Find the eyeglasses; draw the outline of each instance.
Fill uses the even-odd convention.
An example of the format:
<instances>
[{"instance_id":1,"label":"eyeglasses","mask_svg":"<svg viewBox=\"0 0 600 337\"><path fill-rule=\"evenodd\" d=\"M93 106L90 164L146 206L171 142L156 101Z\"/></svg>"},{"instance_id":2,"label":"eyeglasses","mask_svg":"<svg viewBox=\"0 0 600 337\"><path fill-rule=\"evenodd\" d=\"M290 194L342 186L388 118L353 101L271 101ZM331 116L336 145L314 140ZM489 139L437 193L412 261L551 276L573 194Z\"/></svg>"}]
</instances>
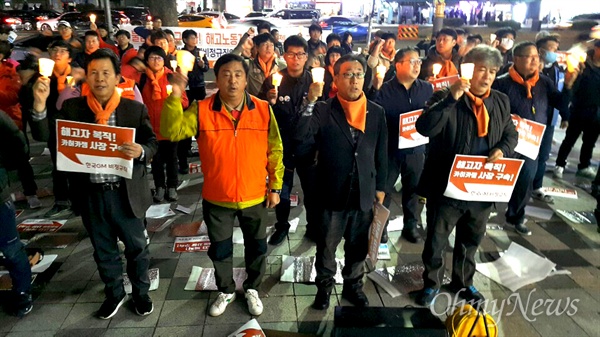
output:
<instances>
[{"instance_id":1,"label":"eyeglasses","mask_svg":"<svg viewBox=\"0 0 600 337\"><path fill-rule=\"evenodd\" d=\"M358 79L362 79L365 77L365 73L361 72L359 73L346 73L340 74L346 79L350 79L354 78Z\"/></svg>"},{"instance_id":2,"label":"eyeglasses","mask_svg":"<svg viewBox=\"0 0 600 337\"><path fill-rule=\"evenodd\" d=\"M421 65L422 64L422 60L420 59L412 59L408 60L405 60L399 61L399 63L410 62L411 65L413 66L417 65Z\"/></svg>"},{"instance_id":3,"label":"eyeglasses","mask_svg":"<svg viewBox=\"0 0 600 337\"><path fill-rule=\"evenodd\" d=\"M163 57L159 56L149 56L148 59L150 61L164 61Z\"/></svg>"},{"instance_id":4,"label":"eyeglasses","mask_svg":"<svg viewBox=\"0 0 600 337\"><path fill-rule=\"evenodd\" d=\"M289 58L304 59L307 55L307 53L298 53L286 52L285 55Z\"/></svg>"}]
</instances>

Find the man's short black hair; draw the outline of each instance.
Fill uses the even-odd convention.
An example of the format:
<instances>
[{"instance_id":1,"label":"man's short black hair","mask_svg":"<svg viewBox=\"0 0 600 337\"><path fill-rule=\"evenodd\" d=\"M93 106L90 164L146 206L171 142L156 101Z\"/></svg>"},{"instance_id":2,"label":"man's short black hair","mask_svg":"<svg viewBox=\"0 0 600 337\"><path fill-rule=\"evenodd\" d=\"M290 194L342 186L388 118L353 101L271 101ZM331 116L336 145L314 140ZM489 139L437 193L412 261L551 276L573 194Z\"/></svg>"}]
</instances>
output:
<instances>
[{"instance_id":1,"label":"man's short black hair","mask_svg":"<svg viewBox=\"0 0 600 337\"><path fill-rule=\"evenodd\" d=\"M87 61L85 70L87 74L88 67L91 62L95 60L104 59L108 59L110 60L116 75L120 75L120 64L119 57L110 49L101 48L89 55Z\"/></svg>"},{"instance_id":2,"label":"man's short black hair","mask_svg":"<svg viewBox=\"0 0 600 337\"><path fill-rule=\"evenodd\" d=\"M165 63L167 62L167 56L165 51L161 47L155 46L150 46L149 48L145 50L144 55L144 60L146 64L148 64L148 60L151 54L155 54L162 57Z\"/></svg>"},{"instance_id":3,"label":"man's short black hair","mask_svg":"<svg viewBox=\"0 0 600 337\"><path fill-rule=\"evenodd\" d=\"M154 16L152 19L153 22L159 20L163 21L162 20L162 17L158 16Z\"/></svg>"},{"instance_id":4,"label":"man's short black hair","mask_svg":"<svg viewBox=\"0 0 600 337\"><path fill-rule=\"evenodd\" d=\"M317 31L320 33L322 33L322 27L317 24L314 23L309 26L309 35L310 33L310 32Z\"/></svg>"},{"instance_id":5,"label":"man's short black hair","mask_svg":"<svg viewBox=\"0 0 600 337\"><path fill-rule=\"evenodd\" d=\"M257 25L257 32L261 31L262 30L267 30L267 32L270 32L271 27L270 26L268 23L264 22L259 22Z\"/></svg>"},{"instance_id":6,"label":"man's short black hair","mask_svg":"<svg viewBox=\"0 0 600 337\"><path fill-rule=\"evenodd\" d=\"M12 48L10 43L7 41L0 41L0 54L4 55L3 56L3 59L7 59L10 58L12 52ZM1 58L0 61L2 60Z\"/></svg>"},{"instance_id":7,"label":"man's short black hair","mask_svg":"<svg viewBox=\"0 0 600 337\"><path fill-rule=\"evenodd\" d=\"M99 41L100 39L100 35L95 31L89 30L85 32L84 37L84 42L86 38L90 36L98 38Z\"/></svg>"},{"instance_id":8,"label":"man's short black hair","mask_svg":"<svg viewBox=\"0 0 600 337\"><path fill-rule=\"evenodd\" d=\"M278 29L272 29L270 32L270 34L274 36L276 33L279 33Z\"/></svg>"},{"instance_id":9,"label":"man's short black hair","mask_svg":"<svg viewBox=\"0 0 600 337\"><path fill-rule=\"evenodd\" d=\"M332 33L328 35L326 39L326 44L329 45L329 43L335 40L339 41L341 45L342 41L342 39L340 35L336 33Z\"/></svg>"},{"instance_id":10,"label":"man's short black hair","mask_svg":"<svg viewBox=\"0 0 600 337\"><path fill-rule=\"evenodd\" d=\"M305 53L306 52L308 51L308 46L306 40L296 35L290 35L284 42L284 52L287 52L289 47L302 47Z\"/></svg>"},{"instance_id":11,"label":"man's short black hair","mask_svg":"<svg viewBox=\"0 0 600 337\"><path fill-rule=\"evenodd\" d=\"M406 48L402 48L396 51L396 53L394 57L394 63L399 62L406 54L410 52L414 52L418 54L416 55L419 55L419 50L413 47L404 47Z\"/></svg>"},{"instance_id":12,"label":"man's short black hair","mask_svg":"<svg viewBox=\"0 0 600 337\"><path fill-rule=\"evenodd\" d=\"M131 35L128 31L124 30L118 30L116 34L115 35L116 39L117 38L121 35L125 35L128 39L131 39Z\"/></svg>"},{"instance_id":13,"label":"man's short black hair","mask_svg":"<svg viewBox=\"0 0 600 337\"><path fill-rule=\"evenodd\" d=\"M241 56L229 53L225 54L218 58L214 65L214 72L216 77L218 77L218 74L221 67L229 63L234 62L238 62L242 64L245 73L244 76L247 76L249 69L247 64Z\"/></svg>"},{"instance_id":14,"label":"man's short black hair","mask_svg":"<svg viewBox=\"0 0 600 337\"><path fill-rule=\"evenodd\" d=\"M457 33L455 29L449 28L443 28L436 34L436 38L440 36L441 35L446 35L452 37L454 41L455 40L457 39Z\"/></svg>"},{"instance_id":15,"label":"man's short black hair","mask_svg":"<svg viewBox=\"0 0 600 337\"><path fill-rule=\"evenodd\" d=\"M254 45L258 48L261 44L268 42L272 42L273 44L276 42L273 36L269 33L263 33L258 35L253 38Z\"/></svg>"},{"instance_id":16,"label":"man's short black hair","mask_svg":"<svg viewBox=\"0 0 600 337\"><path fill-rule=\"evenodd\" d=\"M395 42L397 38L396 34L392 33L383 33L381 37L382 40L387 41L389 39L393 39Z\"/></svg>"},{"instance_id":17,"label":"man's short black hair","mask_svg":"<svg viewBox=\"0 0 600 337\"><path fill-rule=\"evenodd\" d=\"M515 30L513 28L509 27L505 27L498 29L495 33L498 40L502 40L501 39L506 37L508 34L512 34L515 39L517 38L517 34Z\"/></svg>"},{"instance_id":18,"label":"man's short black hair","mask_svg":"<svg viewBox=\"0 0 600 337\"><path fill-rule=\"evenodd\" d=\"M364 57L360 55L351 54L347 54L338 59L334 66L334 75L338 75L342 64L348 62L354 62L354 61L358 62L362 65L363 71L364 72L366 72L367 63Z\"/></svg>"},{"instance_id":19,"label":"man's short black hair","mask_svg":"<svg viewBox=\"0 0 600 337\"><path fill-rule=\"evenodd\" d=\"M197 32L191 29L187 29L182 32L182 38L183 40L187 40L189 37L193 36L197 37Z\"/></svg>"},{"instance_id":20,"label":"man's short black hair","mask_svg":"<svg viewBox=\"0 0 600 337\"><path fill-rule=\"evenodd\" d=\"M480 42L478 43L482 43L483 41L483 37L479 34L472 34L467 37L467 43L472 43L476 41L476 40Z\"/></svg>"},{"instance_id":21,"label":"man's short black hair","mask_svg":"<svg viewBox=\"0 0 600 337\"><path fill-rule=\"evenodd\" d=\"M163 32L168 35L172 35L171 36L175 37L175 35L173 31L169 29L164 29Z\"/></svg>"},{"instance_id":22,"label":"man's short black hair","mask_svg":"<svg viewBox=\"0 0 600 337\"><path fill-rule=\"evenodd\" d=\"M536 47L539 49L545 46L546 43L551 41L560 44L559 36L555 34L553 34L543 37L536 41Z\"/></svg>"},{"instance_id":23,"label":"man's short black hair","mask_svg":"<svg viewBox=\"0 0 600 337\"><path fill-rule=\"evenodd\" d=\"M530 41L523 41L514 46L513 51L513 56L523 56L523 52L528 48L532 47L537 49L536 44Z\"/></svg>"},{"instance_id":24,"label":"man's short black hair","mask_svg":"<svg viewBox=\"0 0 600 337\"><path fill-rule=\"evenodd\" d=\"M48 50L52 49L53 48L63 48L67 50L69 55L69 58L71 58L73 54L73 49L71 45L67 42L64 40L60 39L53 42L48 46Z\"/></svg>"},{"instance_id":25,"label":"man's short black hair","mask_svg":"<svg viewBox=\"0 0 600 337\"><path fill-rule=\"evenodd\" d=\"M467 33L465 29L461 28L454 28L455 32L456 32L457 36L460 35L466 35Z\"/></svg>"},{"instance_id":26,"label":"man's short black hair","mask_svg":"<svg viewBox=\"0 0 600 337\"><path fill-rule=\"evenodd\" d=\"M150 36L150 41L154 44L156 40L163 39L168 40L167 35L164 31L160 30L153 32Z\"/></svg>"}]
</instances>

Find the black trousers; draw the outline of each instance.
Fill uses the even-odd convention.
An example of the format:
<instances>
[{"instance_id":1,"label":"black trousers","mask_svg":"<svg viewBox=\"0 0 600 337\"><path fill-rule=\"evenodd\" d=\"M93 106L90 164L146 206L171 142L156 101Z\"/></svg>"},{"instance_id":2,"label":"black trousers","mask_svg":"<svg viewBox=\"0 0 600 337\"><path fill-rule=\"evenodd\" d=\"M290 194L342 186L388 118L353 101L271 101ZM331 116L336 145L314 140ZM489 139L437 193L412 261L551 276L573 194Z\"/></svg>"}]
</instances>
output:
<instances>
[{"instance_id":1,"label":"black trousers","mask_svg":"<svg viewBox=\"0 0 600 337\"><path fill-rule=\"evenodd\" d=\"M580 135L583 133L582 140L582 145L580 155L578 168L581 169L587 168L590 164L593 153L593 150L600 133L600 122L598 119L592 120L583 119L577 116L573 116L569 121L569 125L566 131L565 137L559 149L556 162L556 165L564 167L568 156Z\"/></svg>"},{"instance_id":2,"label":"black trousers","mask_svg":"<svg viewBox=\"0 0 600 337\"><path fill-rule=\"evenodd\" d=\"M233 277L233 244L232 237L235 217L237 217L243 234L244 242L244 254L247 276L243 286L244 290L253 289L257 290L260 285L266 270L267 243L266 236L266 209L264 203L243 209L232 209L218 206L203 199L203 212L204 220L207 224L208 234L211 243L208 254L214 265L216 282L219 291L226 293L233 293L237 289Z\"/></svg>"},{"instance_id":3,"label":"black trousers","mask_svg":"<svg viewBox=\"0 0 600 337\"><path fill-rule=\"evenodd\" d=\"M303 201L306 212L307 227L306 229L307 233L318 234L321 221L321 212L320 207L316 199L317 188L316 183L316 164L306 167L297 167L296 171L299 177L304 199Z\"/></svg>"},{"instance_id":4,"label":"black trousers","mask_svg":"<svg viewBox=\"0 0 600 337\"><path fill-rule=\"evenodd\" d=\"M165 140L159 141L157 153L154 156L151 163L152 171L155 187L165 187L165 180L166 182L166 187L177 187L178 183L177 160L177 149L178 143ZM165 177L165 168L166 170L166 180Z\"/></svg>"},{"instance_id":5,"label":"black trousers","mask_svg":"<svg viewBox=\"0 0 600 337\"><path fill-rule=\"evenodd\" d=\"M475 270L475 253L486 231L486 226L492 205L491 203L477 202L448 202L444 198L440 200L428 199L427 216L427 235L422 256L425 269L423 276L425 288L439 289L442 283L444 272L444 256L450 233L456 226L456 236L453 254L452 283L465 287L472 286L473 277Z\"/></svg>"},{"instance_id":6,"label":"black trousers","mask_svg":"<svg viewBox=\"0 0 600 337\"><path fill-rule=\"evenodd\" d=\"M388 170L387 189L391 192L386 193L383 204L388 210L391 203L393 189L399 175L401 174L402 190L402 204L404 229L416 228L419 222L421 213L423 206L419 203L416 191L421 175L423 169L425 156L424 153L413 153L411 154L396 154L388 156Z\"/></svg>"},{"instance_id":7,"label":"black trousers","mask_svg":"<svg viewBox=\"0 0 600 337\"><path fill-rule=\"evenodd\" d=\"M368 250L368 237L370 225L373 219L373 211L371 210L365 212L357 209L352 209L341 211L325 210L321 210L321 220L322 224L320 229L321 233L318 237L315 263L316 275L316 283L317 287L330 291L334 284L334 277L336 273L337 265L335 259L335 254L337 247L343 237L345 240L344 249L345 261L345 265L342 271L342 275L344 279L344 283L354 283L361 280L364 272L364 263Z\"/></svg>"},{"instance_id":8,"label":"black trousers","mask_svg":"<svg viewBox=\"0 0 600 337\"><path fill-rule=\"evenodd\" d=\"M533 189L533 182L538 169L538 159L534 160L522 155L517 155L517 159L525 160L520 172L508 205L506 213L506 221L510 224L515 225L524 220L525 218L525 208L531 196Z\"/></svg>"},{"instance_id":9,"label":"black trousers","mask_svg":"<svg viewBox=\"0 0 600 337\"><path fill-rule=\"evenodd\" d=\"M57 158L56 147L56 143L49 142L48 144L51 155L52 163L52 172L53 192L55 200L55 204L59 205L68 206L70 205L70 198L68 177L67 172L59 171L57 169L56 162Z\"/></svg>"},{"instance_id":10,"label":"black trousers","mask_svg":"<svg viewBox=\"0 0 600 337\"><path fill-rule=\"evenodd\" d=\"M130 209L127 193L124 183L117 189L111 190L102 190L98 184L93 184L85 198L81 212L83 223L90 236L91 242L94 248L94 258L97 264L100 276L105 285L105 293L107 298L121 298L125 293L122 276L123 268L117 244L117 237L125 244L125 256L127 260L127 274L132 283L132 296L147 295L150 285L148 274L150 257L144 232L145 228L143 219L136 218Z\"/></svg>"}]
</instances>

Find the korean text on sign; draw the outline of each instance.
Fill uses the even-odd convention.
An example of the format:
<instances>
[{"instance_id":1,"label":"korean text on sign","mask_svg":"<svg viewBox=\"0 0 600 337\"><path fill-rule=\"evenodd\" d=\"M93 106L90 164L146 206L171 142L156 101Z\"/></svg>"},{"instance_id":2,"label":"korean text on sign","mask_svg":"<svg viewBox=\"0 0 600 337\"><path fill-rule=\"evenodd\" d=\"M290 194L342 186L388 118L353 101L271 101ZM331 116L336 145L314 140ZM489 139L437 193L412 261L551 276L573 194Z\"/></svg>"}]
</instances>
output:
<instances>
[{"instance_id":1,"label":"korean text on sign","mask_svg":"<svg viewBox=\"0 0 600 337\"><path fill-rule=\"evenodd\" d=\"M519 153L533 160L537 159L539 153L540 147L546 126L543 124L532 121L513 114L511 116L514 124L519 135L518 143L515 148L515 152Z\"/></svg>"},{"instance_id":2,"label":"korean text on sign","mask_svg":"<svg viewBox=\"0 0 600 337\"><path fill-rule=\"evenodd\" d=\"M422 109L413 111L401 114L399 124L399 142L398 148L400 149L413 148L425 144L429 143L429 138L422 135L417 132L416 127L416 122L419 117L423 113Z\"/></svg>"},{"instance_id":3,"label":"korean text on sign","mask_svg":"<svg viewBox=\"0 0 600 337\"><path fill-rule=\"evenodd\" d=\"M486 163L487 157L480 156L456 155L452 166L444 196L459 200L470 201L493 202L509 202L521 168L523 164L523 160L505 158L499 159L493 163Z\"/></svg>"},{"instance_id":4,"label":"korean text on sign","mask_svg":"<svg viewBox=\"0 0 600 337\"><path fill-rule=\"evenodd\" d=\"M460 79L459 75L452 75L454 76L450 76L432 80L429 82L432 84L434 91L437 91L450 86L454 83Z\"/></svg>"},{"instance_id":5,"label":"korean text on sign","mask_svg":"<svg viewBox=\"0 0 600 337\"><path fill-rule=\"evenodd\" d=\"M130 179L132 175L133 160L122 153L119 147L125 142L133 142L135 138L135 129L62 120L57 120L56 128L57 140L57 168L61 171L102 174L111 174Z\"/></svg>"}]
</instances>

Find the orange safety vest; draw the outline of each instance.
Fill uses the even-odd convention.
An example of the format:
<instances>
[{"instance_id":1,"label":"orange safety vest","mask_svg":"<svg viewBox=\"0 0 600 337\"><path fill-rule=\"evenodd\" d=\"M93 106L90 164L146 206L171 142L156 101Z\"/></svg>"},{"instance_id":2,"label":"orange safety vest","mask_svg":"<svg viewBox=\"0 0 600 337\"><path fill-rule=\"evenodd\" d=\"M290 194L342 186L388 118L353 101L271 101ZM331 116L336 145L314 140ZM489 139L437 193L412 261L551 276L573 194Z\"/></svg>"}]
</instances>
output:
<instances>
[{"instance_id":1,"label":"orange safety vest","mask_svg":"<svg viewBox=\"0 0 600 337\"><path fill-rule=\"evenodd\" d=\"M236 203L258 199L266 195L266 185L268 158L268 137L271 114L268 102L247 94L245 103L236 128L230 114L220 100L219 95L216 94L207 99L200 101L198 109L198 134L197 141L204 179L204 185L202 191L203 198L209 201L228 203Z\"/></svg>"}]
</instances>

